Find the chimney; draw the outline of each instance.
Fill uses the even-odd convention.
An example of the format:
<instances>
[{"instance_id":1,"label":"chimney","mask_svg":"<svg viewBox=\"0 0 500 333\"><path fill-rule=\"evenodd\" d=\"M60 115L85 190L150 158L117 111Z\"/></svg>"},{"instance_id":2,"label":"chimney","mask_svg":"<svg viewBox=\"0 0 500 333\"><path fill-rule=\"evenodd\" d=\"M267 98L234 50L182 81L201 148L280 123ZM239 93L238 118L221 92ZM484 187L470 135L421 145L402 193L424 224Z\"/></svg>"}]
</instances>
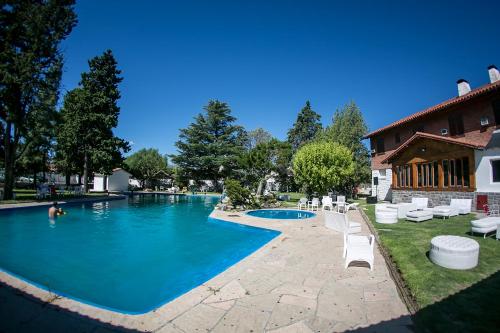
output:
<instances>
[{"instance_id":1,"label":"chimney","mask_svg":"<svg viewBox=\"0 0 500 333\"><path fill-rule=\"evenodd\" d=\"M496 66L494 65L490 65L488 68L488 72L491 84L492 83L494 83L500 80L500 73Z\"/></svg>"},{"instance_id":2,"label":"chimney","mask_svg":"<svg viewBox=\"0 0 500 333\"><path fill-rule=\"evenodd\" d=\"M461 79L457 81L458 91L458 95L461 96L466 94L470 92L471 90L469 82L463 79Z\"/></svg>"}]
</instances>

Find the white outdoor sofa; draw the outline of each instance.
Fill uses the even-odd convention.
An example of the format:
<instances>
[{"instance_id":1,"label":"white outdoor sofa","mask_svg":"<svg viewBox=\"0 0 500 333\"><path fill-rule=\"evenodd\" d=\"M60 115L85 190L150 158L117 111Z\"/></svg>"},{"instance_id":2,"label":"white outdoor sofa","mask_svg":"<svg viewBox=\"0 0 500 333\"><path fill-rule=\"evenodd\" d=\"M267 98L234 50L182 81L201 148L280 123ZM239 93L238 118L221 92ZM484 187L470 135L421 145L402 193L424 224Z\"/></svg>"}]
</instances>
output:
<instances>
[{"instance_id":1,"label":"white outdoor sofa","mask_svg":"<svg viewBox=\"0 0 500 333\"><path fill-rule=\"evenodd\" d=\"M459 214L467 214L471 213L472 199L451 199L450 204L451 207L458 209Z\"/></svg>"},{"instance_id":2,"label":"white outdoor sofa","mask_svg":"<svg viewBox=\"0 0 500 333\"><path fill-rule=\"evenodd\" d=\"M432 219L433 217L433 211L431 210L425 209L427 210L421 210L411 211L406 214L406 220L416 222L420 222Z\"/></svg>"},{"instance_id":3,"label":"white outdoor sofa","mask_svg":"<svg viewBox=\"0 0 500 333\"><path fill-rule=\"evenodd\" d=\"M496 232L500 223L500 217L496 216L495 217L491 216L489 216L477 220L473 220L469 223L471 223L471 234L473 235L474 233L483 234L483 237L486 238L487 233Z\"/></svg>"},{"instance_id":4,"label":"white outdoor sofa","mask_svg":"<svg viewBox=\"0 0 500 333\"><path fill-rule=\"evenodd\" d=\"M393 208L389 208L387 204L376 204L375 209L375 220L377 223L386 224L393 224L398 222L398 210Z\"/></svg>"},{"instance_id":5,"label":"white outdoor sofa","mask_svg":"<svg viewBox=\"0 0 500 333\"><path fill-rule=\"evenodd\" d=\"M415 205L416 205L418 210L423 210L427 208L428 208L428 201L429 199L425 197L413 197L411 203Z\"/></svg>"}]
</instances>

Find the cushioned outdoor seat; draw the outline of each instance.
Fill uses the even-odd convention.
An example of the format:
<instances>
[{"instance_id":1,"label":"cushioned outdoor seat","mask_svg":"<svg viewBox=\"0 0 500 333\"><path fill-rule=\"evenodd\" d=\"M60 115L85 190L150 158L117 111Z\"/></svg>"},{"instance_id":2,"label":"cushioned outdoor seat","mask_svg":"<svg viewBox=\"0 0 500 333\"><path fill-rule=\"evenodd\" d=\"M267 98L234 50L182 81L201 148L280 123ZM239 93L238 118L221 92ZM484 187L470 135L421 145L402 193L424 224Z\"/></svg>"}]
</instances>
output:
<instances>
[{"instance_id":1,"label":"cushioned outdoor seat","mask_svg":"<svg viewBox=\"0 0 500 333\"><path fill-rule=\"evenodd\" d=\"M432 211L434 216L446 218L447 217L458 216L458 209L455 208L450 206L435 206L437 207L426 209Z\"/></svg>"},{"instance_id":2,"label":"cushioned outdoor seat","mask_svg":"<svg viewBox=\"0 0 500 333\"><path fill-rule=\"evenodd\" d=\"M422 210L418 211L411 211L406 214L406 219L410 221L419 222L432 219L433 217L433 211L427 210Z\"/></svg>"},{"instance_id":3,"label":"cushioned outdoor seat","mask_svg":"<svg viewBox=\"0 0 500 333\"><path fill-rule=\"evenodd\" d=\"M476 233L483 234L485 238L488 233L496 231L500 222L500 217L487 217L480 219L471 221L471 232L472 234Z\"/></svg>"},{"instance_id":4,"label":"cushioned outdoor seat","mask_svg":"<svg viewBox=\"0 0 500 333\"><path fill-rule=\"evenodd\" d=\"M382 210L376 211L376 221L377 223L388 224L393 224L398 222L398 213L396 209L391 209L387 210Z\"/></svg>"}]
</instances>

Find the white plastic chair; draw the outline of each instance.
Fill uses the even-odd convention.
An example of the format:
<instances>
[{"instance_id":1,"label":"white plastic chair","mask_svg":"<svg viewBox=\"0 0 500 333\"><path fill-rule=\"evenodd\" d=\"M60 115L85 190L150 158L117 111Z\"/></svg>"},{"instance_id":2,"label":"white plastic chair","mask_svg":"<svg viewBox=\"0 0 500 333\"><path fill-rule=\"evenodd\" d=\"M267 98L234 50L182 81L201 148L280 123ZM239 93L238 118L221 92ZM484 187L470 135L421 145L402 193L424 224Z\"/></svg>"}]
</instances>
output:
<instances>
[{"instance_id":1,"label":"white plastic chair","mask_svg":"<svg viewBox=\"0 0 500 333\"><path fill-rule=\"evenodd\" d=\"M302 210L302 208L307 209L308 203L307 198L303 197L304 198L300 198L297 206L298 210Z\"/></svg>"},{"instance_id":2,"label":"white plastic chair","mask_svg":"<svg viewBox=\"0 0 500 333\"><path fill-rule=\"evenodd\" d=\"M363 261L367 262L370 266L370 270L373 270L374 264L374 257L373 253L375 240L374 235L369 236L369 245L360 239L354 240L354 238L350 240L348 234L344 234L345 258L345 268L347 268L351 262L356 261ZM362 238L363 236L357 236ZM358 244L354 243L358 242Z\"/></svg>"},{"instance_id":3,"label":"white plastic chair","mask_svg":"<svg viewBox=\"0 0 500 333\"><path fill-rule=\"evenodd\" d=\"M331 198L332 197L327 196L323 196L322 201L322 208L323 212L327 208L332 211L333 209L333 202Z\"/></svg>"},{"instance_id":4,"label":"white plastic chair","mask_svg":"<svg viewBox=\"0 0 500 333\"><path fill-rule=\"evenodd\" d=\"M308 204L308 209L312 211L312 209L313 211L315 207L317 211L318 209L319 211L319 204L320 206L319 199L317 198L313 198Z\"/></svg>"},{"instance_id":5,"label":"white plastic chair","mask_svg":"<svg viewBox=\"0 0 500 333\"><path fill-rule=\"evenodd\" d=\"M336 205L337 212L345 212L346 200L345 196L339 196L341 195L337 196L337 202L336 200L337 207Z\"/></svg>"},{"instance_id":6,"label":"white plastic chair","mask_svg":"<svg viewBox=\"0 0 500 333\"><path fill-rule=\"evenodd\" d=\"M343 254L343 258L346 258L347 250L349 246L370 245L370 240L369 236L359 235L353 235L348 233L344 233L344 243Z\"/></svg>"}]
</instances>

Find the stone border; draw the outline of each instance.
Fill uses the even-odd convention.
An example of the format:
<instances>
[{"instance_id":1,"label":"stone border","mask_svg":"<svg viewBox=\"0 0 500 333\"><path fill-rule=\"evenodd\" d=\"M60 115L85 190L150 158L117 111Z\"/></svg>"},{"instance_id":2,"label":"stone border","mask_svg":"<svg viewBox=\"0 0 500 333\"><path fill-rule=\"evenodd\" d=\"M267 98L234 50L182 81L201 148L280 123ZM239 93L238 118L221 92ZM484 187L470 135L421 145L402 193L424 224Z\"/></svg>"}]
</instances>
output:
<instances>
[{"instance_id":1,"label":"stone border","mask_svg":"<svg viewBox=\"0 0 500 333\"><path fill-rule=\"evenodd\" d=\"M52 205L53 201L57 201L59 205L64 205L68 204L81 203L97 202L106 201L110 201L126 199L128 197L125 195L110 195L108 196L101 196L81 198L65 200L59 200L36 202L38 201L26 202L22 203L2 204L0 202L0 211L29 208L44 207Z\"/></svg>"},{"instance_id":2,"label":"stone border","mask_svg":"<svg viewBox=\"0 0 500 333\"><path fill-rule=\"evenodd\" d=\"M365 213L361 206L357 208L361 215L371 232L375 237L381 253L385 261L388 268L390 274L397 288L398 293L400 297L406 306L411 315L414 316L420 309L420 307L413 296L402 275L396 264L393 260L386 247L381 241L376 229L373 225L371 221Z\"/></svg>"}]
</instances>

